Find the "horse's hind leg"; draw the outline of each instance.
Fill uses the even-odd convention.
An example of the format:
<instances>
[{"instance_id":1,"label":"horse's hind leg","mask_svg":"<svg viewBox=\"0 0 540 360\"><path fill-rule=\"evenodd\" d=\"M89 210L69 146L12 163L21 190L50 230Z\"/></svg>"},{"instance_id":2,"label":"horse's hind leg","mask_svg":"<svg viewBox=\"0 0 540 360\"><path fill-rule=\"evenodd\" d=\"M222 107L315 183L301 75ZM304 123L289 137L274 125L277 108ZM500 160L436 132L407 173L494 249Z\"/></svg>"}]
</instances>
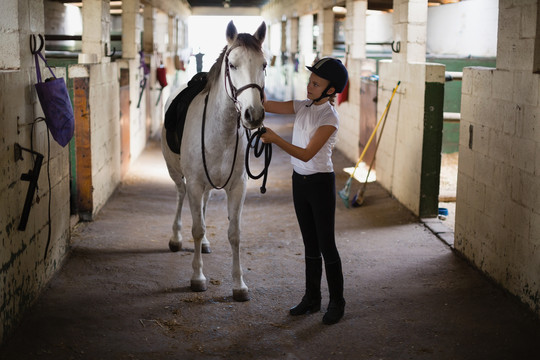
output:
<instances>
[{"instance_id":1,"label":"horse's hind leg","mask_svg":"<svg viewBox=\"0 0 540 360\"><path fill-rule=\"evenodd\" d=\"M182 177L182 179L175 179L176 186L177 192L177 208L172 228L173 233L171 238L169 242L169 249L174 252L180 251L182 247L182 242L181 229L182 227L181 214L184 198L186 193L186 188L185 181Z\"/></svg>"},{"instance_id":2,"label":"horse's hind leg","mask_svg":"<svg viewBox=\"0 0 540 360\"><path fill-rule=\"evenodd\" d=\"M239 249L240 245L240 219L245 196L245 182L237 186L227 193L228 199L228 207L229 223L228 236L231 247L233 258L232 276L233 278L233 299L236 301L247 301L250 299L248 289L243 280L243 275L240 260L240 253Z\"/></svg>"},{"instance_id":3,"label":"horse's hind leg","mask_svg":"<svg viewBox=\"0 0 540 360\"><path fill-rule=\"evenodd\" d=\"M181 171L179 155L174 153L170 150L166 141L166 131L164 127L162 130L162 141L161 145L162 151L170 177L175 182L177 193L177 209L172 227L173 233L168 245L171 251L175 252L180 250L182 246L181 241L182 241L181 232L182 223L181 222L181 212L184 199L186 192L186 187L185 180Z\"/></svg>"}]
</instances>

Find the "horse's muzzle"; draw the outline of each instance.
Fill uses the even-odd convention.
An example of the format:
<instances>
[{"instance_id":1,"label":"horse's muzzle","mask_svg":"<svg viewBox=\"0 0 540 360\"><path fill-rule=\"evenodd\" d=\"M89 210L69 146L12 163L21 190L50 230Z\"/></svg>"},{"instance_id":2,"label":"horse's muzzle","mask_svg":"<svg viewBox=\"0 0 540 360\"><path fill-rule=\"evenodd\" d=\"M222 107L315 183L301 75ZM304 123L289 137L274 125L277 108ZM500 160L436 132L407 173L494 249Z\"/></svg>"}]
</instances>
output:
<instances>
[{"instance_id":1,"label":"horse's muzzle","mask_svg":"<svg viewBox=\"0 0 540 360\"><path fill-rule=\"evenodd\" d=\"M257 109L251 106L244 110L243 118L245 127L250 129L250 130L258 128L263 125L262 124L265 116L265 112L263 107Z\"/></svg>"}]
</instances>

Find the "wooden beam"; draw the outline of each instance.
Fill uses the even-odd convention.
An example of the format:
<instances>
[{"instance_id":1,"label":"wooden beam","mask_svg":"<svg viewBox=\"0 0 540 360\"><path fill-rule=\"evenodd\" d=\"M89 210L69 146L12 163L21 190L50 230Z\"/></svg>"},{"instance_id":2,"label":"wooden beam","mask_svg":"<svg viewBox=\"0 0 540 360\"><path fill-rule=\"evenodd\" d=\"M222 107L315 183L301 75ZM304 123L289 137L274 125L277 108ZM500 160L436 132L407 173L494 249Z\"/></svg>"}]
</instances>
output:
<instances>
[{"instance_id":1,"label":"wooden beam","mask_svg":"<svg viewBox=\"0 0 540 360\"><path fill-rule=\"evenodd\" d=\"M77 183L77 205L80 218L87 221L92 220L93 202L92 169L90 112L89 101L89 78L73 78L74 96L73 102L74 106L75 126L75 140L77 159L76 165Z\"/></svg>"}]
</instances>

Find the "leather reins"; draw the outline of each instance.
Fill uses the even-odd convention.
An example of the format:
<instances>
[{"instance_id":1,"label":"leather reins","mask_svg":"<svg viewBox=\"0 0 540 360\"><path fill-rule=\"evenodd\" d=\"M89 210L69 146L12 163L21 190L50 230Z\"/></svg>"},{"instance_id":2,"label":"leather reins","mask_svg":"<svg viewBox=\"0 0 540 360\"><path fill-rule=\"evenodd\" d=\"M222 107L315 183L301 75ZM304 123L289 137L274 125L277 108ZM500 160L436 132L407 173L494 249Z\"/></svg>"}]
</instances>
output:
<instances>
[{"instance_id":1,"label":"leather reins","mask_svg":"<svg viewBox=\"0 0 540 360\"><path fill-rule=\"evenodd\" d=\"M225 54L225 74L224 79L226 92L233 102L238 115L237 118L237 129L240 127L240 119L241 117L240 108L238 104L238 96L244 91L250 88L254 88L258 90L263 101L264 97L264 88L254 83L247 84L238 89L233 85L230 73L229 53L235 48L231 47ZM216 186L210 178L206 161L204 140L206 115L209 93L209 91L205 98L201 131L201 141L203 165L207 179L213 188L218 190L226 187L230 180L234 171L238 149L239 137L238 129L236 132L236 140L233 161L229 175L225 183L221 186ZM266 192L265 188L267 173L271 157L271 146L269 154L267 148L272 144L264 144L265 154L265 167L261 173L255 177L250 173L248 161L250 144L254 136L258 136L256 145L258 145L260 137L264 131L264 127L255 133L253 137L250 140L249 130L244 126L248 140L246 155L246 167L248 175L249 176L254 179L259 179L264 173L263 185L261 188L261 193ZM259 157L263 150L255 150L256 157ZM227 81L229 85L227 88Z\"/></svg>"}]
</instances>

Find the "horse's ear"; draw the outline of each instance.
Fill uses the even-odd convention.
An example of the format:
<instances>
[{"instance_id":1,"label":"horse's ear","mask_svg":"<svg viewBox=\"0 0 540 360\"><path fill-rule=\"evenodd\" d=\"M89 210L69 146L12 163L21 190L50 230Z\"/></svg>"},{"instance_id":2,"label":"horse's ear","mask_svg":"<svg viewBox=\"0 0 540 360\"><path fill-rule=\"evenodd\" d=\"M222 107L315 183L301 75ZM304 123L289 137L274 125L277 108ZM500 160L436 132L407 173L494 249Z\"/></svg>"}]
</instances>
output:
<instances>
[{"instance_id":1,"label":"horse's ear","mask_svg":"<svg viewBox=\"0 0 540 360\"><path fill-rule=\"evenodd\" d=\"M254 34L253 36L262 44L264 41L266 33L266 26L265 22L262 22L262 23Z\"/></svg>"},{"instance_id":2,"label":"horse's ear","mask_svg":"<svg viewBox=\"0 0 540 360\"><path fill-rule=\"evenodd\" d=\"M229 45L233 45L231 44L236 40L238 33L236 28L232 20L228 23L228 25L226 31L226 35Z\"/></svg>"}]
</instances>

